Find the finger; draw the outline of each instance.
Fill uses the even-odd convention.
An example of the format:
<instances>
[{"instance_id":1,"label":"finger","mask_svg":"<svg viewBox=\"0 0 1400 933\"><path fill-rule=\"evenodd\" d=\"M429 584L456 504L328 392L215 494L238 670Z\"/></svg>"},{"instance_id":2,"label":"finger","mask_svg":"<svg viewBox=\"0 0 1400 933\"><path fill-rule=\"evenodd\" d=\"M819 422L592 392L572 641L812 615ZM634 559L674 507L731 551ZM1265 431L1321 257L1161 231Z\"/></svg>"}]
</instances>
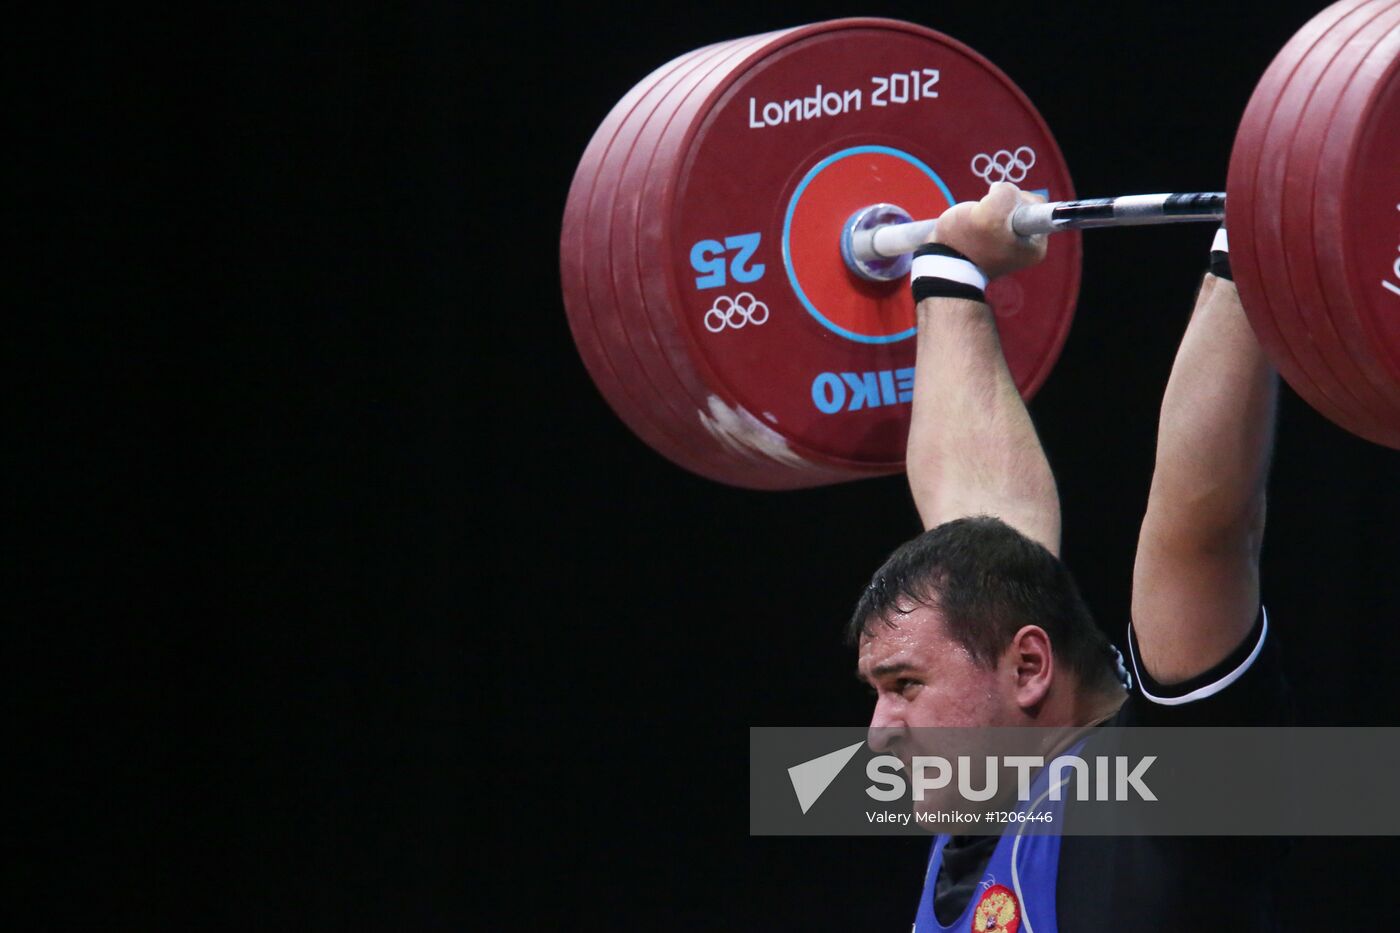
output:
<instances>
[{"instance_id":1,"label":"finger","mask_svg":"<svg viewBox=\"0 0 1400 933\"><path fill-rule=\"evenodd\" d=\"M989 213L993 215L1007 214L1017 206L1022 193L1015 185L1009 182L998 182L990 187L982 202L989 209Z\"/></svg>"},{"instance_id":2,"label":"finger","mask_svg":"<svg viewBox=\"0 0 1400 933\"><path fill-rule=\"evenodd\" d=\"M975 217L976 222L981 229L988 231L998 231L1004 228L1009 229L1011 214L1019 203L1019 188L1008 182L1000 182L991 186L983 199L979 202Z\"/></svg>"}]
</instances>

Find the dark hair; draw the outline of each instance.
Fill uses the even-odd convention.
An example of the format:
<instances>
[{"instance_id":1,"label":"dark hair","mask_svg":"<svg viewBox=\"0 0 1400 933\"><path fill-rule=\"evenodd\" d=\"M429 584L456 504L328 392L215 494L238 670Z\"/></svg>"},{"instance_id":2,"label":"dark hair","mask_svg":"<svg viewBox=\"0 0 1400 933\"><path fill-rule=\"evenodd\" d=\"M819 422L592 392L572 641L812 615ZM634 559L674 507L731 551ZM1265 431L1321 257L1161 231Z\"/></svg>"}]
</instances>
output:
<instances>
[{"instance_id":1,"label":"dark hair","mask_svg":"<svg viewBox=\"0 0 1400 933\"><path fill-rule=\"evenodd\" d=\"M1094 620L1066 566L1045 548L992 516L962 518L939 525L899 547L878 570L858 602L847 628L847 639L855 644L877 624L895 625L897 616L909 613L916 604L939 609L950 636L966 648L976 662L991 668L1022 626L1035 623L1047 632L1056 658L1073 672L1082 688L1108 691L1119 687L1113 648Z\"/></svg>"}]
</instances>

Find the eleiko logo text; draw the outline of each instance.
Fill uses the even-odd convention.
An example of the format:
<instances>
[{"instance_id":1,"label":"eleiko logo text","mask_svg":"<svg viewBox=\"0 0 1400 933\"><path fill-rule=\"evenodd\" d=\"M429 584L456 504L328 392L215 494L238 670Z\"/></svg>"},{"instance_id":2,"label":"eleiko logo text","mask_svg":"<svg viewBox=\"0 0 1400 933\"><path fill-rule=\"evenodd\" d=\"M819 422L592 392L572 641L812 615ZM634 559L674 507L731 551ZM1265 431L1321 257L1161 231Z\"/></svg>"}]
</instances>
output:
<instances>
[{"instance_id":1,"label":"eleiko logo text","mask_svg":"<svg viewBox=\"0 0 1400 933\"><path fill-rule=\"evenodd\" d=\"M826 414L833 414L841 410L852 411L912 401L915 369L906 368L859 373L849 372L836 373L828 372L821 373L813 380L811 391L813 401L818 410Z\"/></svg>"}]
</instances>

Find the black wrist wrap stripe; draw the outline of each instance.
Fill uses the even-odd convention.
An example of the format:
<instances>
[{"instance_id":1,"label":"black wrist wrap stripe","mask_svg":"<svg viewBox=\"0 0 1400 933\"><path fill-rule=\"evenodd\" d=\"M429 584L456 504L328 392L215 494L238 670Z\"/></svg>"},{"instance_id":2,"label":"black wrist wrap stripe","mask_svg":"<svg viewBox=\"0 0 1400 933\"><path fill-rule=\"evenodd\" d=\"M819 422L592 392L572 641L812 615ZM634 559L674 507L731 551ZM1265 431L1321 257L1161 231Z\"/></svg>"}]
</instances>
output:
<instances>
[{"instance_id":1,"label":"black wrist wrap stripe","mask_svg":"<svg viewBox=\"0 0 1400 933\"><path fill-rule=\"evenodd\" d=\"M1211 251L1209 270L1211 274L1219 278L1233 281L1228 251Z\"/></svg>"},{"instance_id":2,"label":"black wrist wrap stripe","mask_svg":"<svg viewBox=\"0 0 1400 933\"><path fill-rule=\"evenodd\" d=\"M928 298L942 297L947 298L956 298L986 303L985 293L980 289L972 285L947 279L928 277L921 277L914 280L912 284L913 297L916 304Z\"/></svg>"},{"instance_id":3,"label":"black wrist wrap stripe","mask_svg":"<svg viewBox=\"0 0 1400 933\"><path fill-rule=\"evenodd\" d=\"M915 258L928 255L943 256L971 262L964 254L949 246L939 243L926 243L917 248L913 254Z\"/></svg>"}]
</instances>

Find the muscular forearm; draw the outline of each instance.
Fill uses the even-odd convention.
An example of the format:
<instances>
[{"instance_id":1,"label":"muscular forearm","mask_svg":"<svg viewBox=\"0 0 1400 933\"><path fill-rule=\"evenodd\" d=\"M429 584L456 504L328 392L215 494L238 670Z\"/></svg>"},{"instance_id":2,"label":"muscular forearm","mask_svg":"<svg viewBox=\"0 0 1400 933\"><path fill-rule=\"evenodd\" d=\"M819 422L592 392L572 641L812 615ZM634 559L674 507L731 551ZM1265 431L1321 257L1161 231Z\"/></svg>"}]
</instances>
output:
<instances>
[{"instance_id":1,"label":"muscular forearm","mask_svg":"<svg viewBox=\"0 0 1400 933\"><path fill-rule=\"evenodd\" d=\"M1242 535L1262 526L1265 482L1272 443L1276 385L1274 372L1253 334L1232 282L1208 276L1180 347L1163 400L1155 466L1146 519L1161 540L1189 547L1232 546Z\"/></svg>"},{"instance_id":2,"label":"muscular forearm","mask_svg":"<svg viewBox=\"0 0 1400 933\"><path fill-rule=\"evenodd\" d=\"M907 459L908 477L918 511L926 528L967 515L987 514L996 516L1058 554L1061 516L1054 479L1030 418L1006 364L992 313L985 303L949 298L932 298L919 303L916 374Z\"/></svg>"}]
</instances>

